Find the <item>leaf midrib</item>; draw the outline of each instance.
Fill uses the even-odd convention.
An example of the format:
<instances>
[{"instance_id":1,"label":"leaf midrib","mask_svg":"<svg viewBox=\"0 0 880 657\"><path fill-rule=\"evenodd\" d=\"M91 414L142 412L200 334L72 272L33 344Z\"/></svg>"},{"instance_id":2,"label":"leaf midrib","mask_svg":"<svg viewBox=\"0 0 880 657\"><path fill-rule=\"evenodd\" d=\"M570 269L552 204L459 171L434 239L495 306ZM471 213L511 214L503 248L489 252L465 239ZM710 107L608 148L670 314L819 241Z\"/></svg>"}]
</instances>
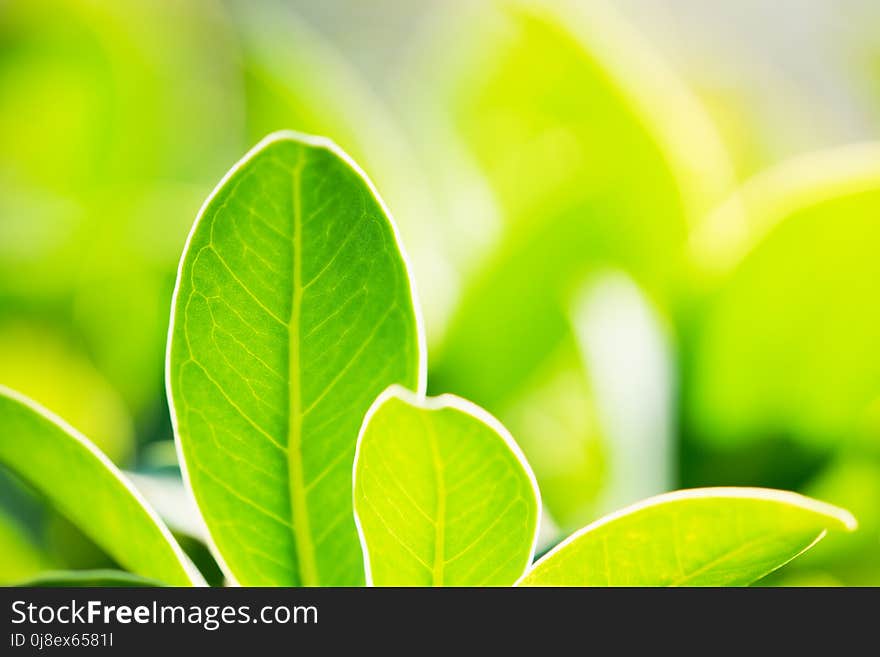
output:
<instances>
[{"instance_id":1,"label":"leaf midrib","mask_svg":"<svg viewBox=\"0 0 880 657\"><path fill-rule=\"evenodd\" d=\"M445 559L445 534L446 512L446 491L444 467L433 426L426 422L423 417L423 421L429 441L434 469L437 500L436 504L434 530L435 528L434 555L432 573L432 585L436 587L443 586Z\"/></svg>"},{"instance_id":2,"label":"leaf midrib","mask_svg":"<svg viewBox=\"0 0 880 657\"><path fill-rule=\"evenodd\" d=\"M692 581L710 570L755 547L760 546L769 542L774 538L778 538L778 535L771 535L771 539L766 535L760 535L737 546L715 557L688 573L685 573L667 584L668 587L678 587L687 585ZM742 584L747 585L762 578L762 577L776 569L775 568ZM817 532L821 534L825 532Z\"/></svg>"},{"instance_id":3,"label":"leaf midrib","mask_svg":"<svg viewBox=\"0 0 880 657\"><path fill-rule=\"evenodd\" d=\"M299 333L303 290L302 283L302 233L301 174L306 162L306 152L301 149L299 159L293 171L293 236L292 240L293 258L293 275L291 313L288 325L289 352L288 373L289 406L288 413L288 464L292 526L301 586L316 586L320 584L315 555L315 548L310 527L308 508L306 501L307 494L302 454L302 404L300 378L301 371L300 358L300 338Z\"/></svg>"}]
</instances>

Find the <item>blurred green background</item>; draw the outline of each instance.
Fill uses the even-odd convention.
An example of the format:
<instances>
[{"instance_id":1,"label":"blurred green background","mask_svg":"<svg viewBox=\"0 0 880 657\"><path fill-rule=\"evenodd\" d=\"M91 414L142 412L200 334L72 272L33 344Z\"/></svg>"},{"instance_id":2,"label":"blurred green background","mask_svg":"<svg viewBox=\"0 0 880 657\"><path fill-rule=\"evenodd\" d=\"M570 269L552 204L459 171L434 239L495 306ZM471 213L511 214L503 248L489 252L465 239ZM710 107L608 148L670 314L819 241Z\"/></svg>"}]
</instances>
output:
<instances>
[{"instance_id":1,"label":"blurred green background","mask_svg":"<svg viewBox=\"0 0 880 657\"><path fill-rule=\"evenodd\" d=\"M486 407L509 427L534 466L545 501L544 546L603 513L657 492L702 485L755 485L794 489L846 507L862 523L855 534L831 538L768 581L777 584L880 585L880 140L880 65L880 6L871 0L696 1L621 0L617 2L427 1L2 0L0 4L0 380L51 408L98 443L155 504L201 567L218 581L178 475L163 385L164 344L177 260L200 204L227 169L266 133L284 127L331 137L371 175L398 222L413 267L428 332L431 392L456 392ZM12 476L0 470L0 583L24 579L43 569L103 567L109 560Z\"/></svg>"}]
</instances>

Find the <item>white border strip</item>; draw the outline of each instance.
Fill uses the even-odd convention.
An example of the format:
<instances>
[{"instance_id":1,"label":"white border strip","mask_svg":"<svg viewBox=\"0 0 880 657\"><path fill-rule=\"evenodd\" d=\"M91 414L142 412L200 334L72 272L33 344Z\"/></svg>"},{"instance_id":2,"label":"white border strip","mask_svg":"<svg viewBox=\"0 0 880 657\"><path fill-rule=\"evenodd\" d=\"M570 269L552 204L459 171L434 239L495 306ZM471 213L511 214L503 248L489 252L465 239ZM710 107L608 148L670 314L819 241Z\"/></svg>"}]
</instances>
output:
<instances>
[{"instance_id":1,"label":"white border strip","mask_svg":"<svg viewBox=\"0 0 880 657\"><path fill-rule=\"evenodd\" d=\"M426 397L420 393L414 393L399 385L395 384L390 386L378 396L367 412L358 435L357 443L352 473L352 500L355 522L363 553L367 587L374 586L367 543L355 502L357 472L362 442L367 429L374 415L391 399L396 399L419 409L432 411L446 409L454 409L466 414L483 423L495 432L502 440L522 466L528 477L537 503L537 509L535 527L528 558L523 567L527 573L534 558L541 523L542 503L538 484L530 465L518 444L502 423L484 409L465 399L448 393L435 397Z\"/></svg>"},{"instance_id":2,"label":"white border strip","mask_svg":"<svg viewBox=\"0 0 880 657\"><path fill-rule=\"evenodd\" d=\"M202 575L176 541L168 528L142 494L111 460L91 441L62 418L33 400L19 392L0 384L0 395L5 396L25 406L55 425L81 445L97 459L128 491L157 527L182 566L184 571L194 586L208 586Z\"/></svg>"},{"instance_id":3,"label":"white border strip","mask_svg":"<svg viewBox=\"0 0 880 657\"><path fill-rule=\"evenodd\" d=\"M180 470L186 488L198 509L198 500L193 489L180 438L179 425L171 382L171 353L176 311L184 265L192 242L207 209L230 179L262 151L276 142L289 141L314 148L326 150L343 160L365 183L383 212L390 226L408 278L415 319L419 356L417 378L418 394L424 396L427 385L427 353L425 329L411 266L402 242L398 228L389 210L369 177L351 157L329 138L309 135L291 130L280 130L267 135L248 151L220 180L202 204L188 235L178 265L176 279L172 297L166 344L165 367L165 388ZM215 542L210 527L201 516L206 528L207 546L230 585L239 587L239 583Z\"/></svg>"}]
</instances>

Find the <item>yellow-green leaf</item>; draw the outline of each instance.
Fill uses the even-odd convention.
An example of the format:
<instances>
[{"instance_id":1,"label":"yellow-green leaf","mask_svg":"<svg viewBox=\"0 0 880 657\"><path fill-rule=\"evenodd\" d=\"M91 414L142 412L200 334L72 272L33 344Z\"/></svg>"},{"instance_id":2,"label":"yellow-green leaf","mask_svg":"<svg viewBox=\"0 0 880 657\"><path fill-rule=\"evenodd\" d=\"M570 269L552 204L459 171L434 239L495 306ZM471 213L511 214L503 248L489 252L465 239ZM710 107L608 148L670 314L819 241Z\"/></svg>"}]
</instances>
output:
<instances>
[{"instance_id":1,"label":"yellow-green leaf","mask_svg":"<svg viewBox=\"0 0 880 657\"><path fill-rule=\"evenodd\" d=\"M820 540L828 530L854 530L857 522L848 511L789 492L751 488L707 488L680 491L651 498L603 518L575 533L540 559L518 584L526 586L727 586L748 585L789 562Z\"/></svg>"},{"instance_id":2,"label":"yellow-green leaf","mask_svg":"<svg viewBox=\"0 0 880 657\"><path fill-rule=\"evenodd\" d=\"M452 395L426 399L396 386L381 394L368 413L360 434L354 472L354 501L370 584L381 586L503 586L513 584L532 560L537 536L540 502L537 485L526 460L506 428L480 408Z\"/></svg>"},{"instance_id":3,"label":"yellow-green leaf","mask_svg":"<svg viewBox=\"0 0 880 657\"><path fill-rule=\"evenodd\" d=\"M121 473L97 447L62 420L18 393L0 385L0 462L47 498L49 502L122 566L135 574L174 585L203 584L202 579L159 518Z\"/></svg>"}]
</instances>

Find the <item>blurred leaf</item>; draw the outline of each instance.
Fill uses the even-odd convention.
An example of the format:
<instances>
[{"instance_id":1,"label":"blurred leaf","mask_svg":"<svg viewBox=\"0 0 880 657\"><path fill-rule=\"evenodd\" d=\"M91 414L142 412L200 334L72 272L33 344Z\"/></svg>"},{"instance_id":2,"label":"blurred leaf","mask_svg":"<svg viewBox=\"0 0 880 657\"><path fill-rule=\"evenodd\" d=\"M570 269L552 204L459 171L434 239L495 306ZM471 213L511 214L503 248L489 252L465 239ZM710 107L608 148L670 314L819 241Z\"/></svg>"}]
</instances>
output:
<instances>
[{"instance_id":1,"label":"blurred leaf","mask_svg":"<svg viewBox=\"0 0 880 657\"><path fill-rule=\"evenodd\" d=\"M833 446L842 442L861 443L876 451L880 443L880 305L874 302L880 277L880 221L880 146L867 144L801 157L755 177L696 234L692 245L697 274L705 280L704 300L693 328L686 383L687 415L697 439L720 445L750 445L768 437L787 436L813 446Z\"/></svg>"},{"instance_id":2,"label":"blurred leaf","mask_svg":"<svg viewBox=\"0 0 880 657\"><path fill-rule=\"evenodd\" d=\"M108 459L90 442L61 420L17 393L0 385L0 461L41 493L60 511L123 566L135 573L177 585L199 584L201 580L167 530Z\"/></svg>"},{"instance_id":3,"label":"blurred leaf","mask_svg":"<svg viewBox=\"0 0 880 657\"><path fill-rule=\"evenodd\" d=\"M767 124L766 107L753 93L735 85L729 85L713 76L705 85L689 76L688 81L716 127L735 170L735 177L738 182L753 175L769 164L787 156L792 148L803 147L804 139L794 144L784 138L781 144L774 139L773 127ZM759 93L763 93L774 84L768 80L783 71L774 68L777 62L752 59L748 63L750 73L754 72L755 78L762 80ZM788 120L795 118L804 100L782 91L772 102ZM800 122L812 127L816 116L803 114Z\"/></svg>"},{"instance_id":4,"label":"blurred leaf","mask_svg":"<svg viewBox=\"0 0 880 657\"><path fill-rule=\"evenodd\" d=\"M49 571L41 573L37 576L17 583L16 586L25 587L159 587L164 586L161 582L122 571L110 570L85 570L81 571Z\"/></svg>"},{"instance_id":5,"label":"blurred leaf","mask_svg":"<svg viewBox=\"0 0 880 657\"><path fill-rule=\"evenodd\" d=\"M177 434L190 483L228 577L244 585L356 585L364 582L363 563L352 511L351 476L357 432L364 414L380 391L396 381L411 387L423 386L422 341L406 265L400 253L396 231L370 182L345 154L328 141L283 131L269 136L245 156L220 183L197 218L182 259L173 309L167 376Z\"/></svg>"},{"instance_id":6,"label":"blurred leaf","mask_svg":"<svg viewBox=\"0 0 880 657\"><path fill-rule=\"evenodd\" d=\"M81 282L72 293L74 327L81 334L97 366L129 403L138 420L143 423L145 414L153 411L154 401L161 396L162 386L161 371L168 320L168 301L173 290L173 276L170 271L162 273L135 260L121 265L109 258L97 266L87 266L81 273Z\"/></svg>"},{"instance_id":7,"label":"blurred leaf","mask_svg":"<svg viewBox=\"0 0 880 657\"><path fill-rule=\"evenodd\" d=\"M0 121L7 167L23 180L36 182L57 192L76 195L108 181L142 180L150 176L188 180L205 175L205 162L223 161L238 144L235 129L243 114L240 105L236 110L234 43L215 2L196 0L185 3L145 0L133 0L123 3L97 3L79 0L21 0L4 3L0 48L0 74L3 78Z\"/></svg>"},{"instance_id":8,"label":"blurred leaf","mask_svg":"<svg viewBox=\"0 0 880 657\"><path fill-rule=\"evenodd\" d=\"M426 399L396 386L382 394L367 413L359 440L354 472L354 499L370 584L381 586L510 586L524 573L533 556L539 520L540 494L527 462L509 433L485 411L452 395Z\"/></svg>"},{"instance_id":9,"label":"blurred leaf","mask_svg":"<svg viewBox=\"0 0 880 657\"><path fill-rule=\"evenodd\" d=\"M470 145L495 191L507 229L483 266L476 272L449 326L433 377L433 388L452 390L497 411L569 334L567 311L577 284L598 267L616 266L627 272L653 297L667 299L672 292L689 226L729 188L730 170L716 136L698 106L676 78L613 16L568 4L508 2L502 15L463 16L454 52L442 56L461 65L451 87L440 91L456 126Z\"/></svg>"},{"instance_id":10,"label":"blurred leaf","mask_svg":"<svg viewBox=\"0 0 880 657\"><path fill-rule=\"evenodd\" d=\"M655 497L612 514L577 532L539 560L518 584L530 586L740 586L752 583L794 559L822 538L828 530L854 530L857 522L847 511L791 493L766 489L709 488L680 491Z\"/></svg>"},{"instance_id":11,"label":"blurred leaf","mask_svg":"<svg viewBox=\"0 0 880 657\"><path fill-rule=\"evenodd\" d=\"M76 426L80 427L111 460L118 463L127 461L133 454L133 428L125 405L116 392L75 347L55 332L33 323L9 322L0 324L0 383L17 390L67 418Z\"/></svg>"},{"instance_id":12,"label":"blurred leaf","mask_svg":"<svg viewBox=\"0 0 880 657\"><path fill-rule=\"evenodd\" d=\"M594 518L597 500L608 481L608 444L604 441L594 400L591 382L580 365L576 346L567 340L511 401L504 413L506 424L515 435L539 482L543 501L551 518L565 529L577 527Z\"/></svg>"},{"instance_id":13,"label":"blurred leaf","mask_svg":"<svg viewBox=\"0 0 880 657\"><path fill-rule=\"evenodd\" d=\"M17 521L0 510L0 585L4 585L34 576L38 572L51 568L52 562L50 558L27 534Z\"/></svg>"},{"instance_id":14,"label":"blurred leaf","mask_svg":"<svg viewBox=\"0 0 880 657\"><path fill-rule=\"evenodd\" d=\"M185 2L136 0L120 3L97 3L86 0L13 0L0 5L0 162L0 294L4 311L19 313L22 305L67 326L83 338L97 366L123 396L139 421L161 392L161 358L175 258L189 222L204 191L188 189L211 181L244 142L243 101L239 94L234 36L216 2L209 0ZM161 240L173 235L172 248Z\"/></svg>"}]
</instances>

